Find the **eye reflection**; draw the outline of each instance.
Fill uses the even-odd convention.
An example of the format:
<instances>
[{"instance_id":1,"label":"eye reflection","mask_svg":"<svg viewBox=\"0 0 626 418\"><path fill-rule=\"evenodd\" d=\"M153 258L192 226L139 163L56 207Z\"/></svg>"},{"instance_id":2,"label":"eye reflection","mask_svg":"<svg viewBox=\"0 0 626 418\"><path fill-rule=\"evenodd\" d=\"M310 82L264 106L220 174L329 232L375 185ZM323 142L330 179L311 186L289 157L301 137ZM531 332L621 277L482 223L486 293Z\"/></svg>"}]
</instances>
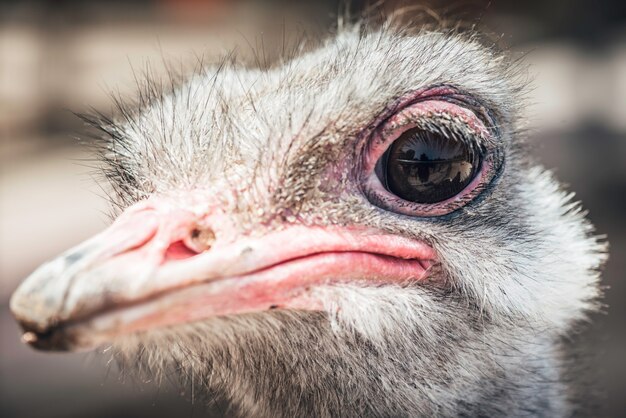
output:
<instances>
[{"instance_id":1,"label":"eye reflection","mask_svg":"<svg viewBox=\"0 0 626 418\"><path fill-rule=\"evenodd\" d=\"M437 203L455 196L463 190L472 180L478 171L479 159L476 153L463 142L448 138L436 133L413 128L406 131L398 138L393 143L380 161L376 171L388 190L404 200L419 203Z\"/></svg>"}]
</instances>

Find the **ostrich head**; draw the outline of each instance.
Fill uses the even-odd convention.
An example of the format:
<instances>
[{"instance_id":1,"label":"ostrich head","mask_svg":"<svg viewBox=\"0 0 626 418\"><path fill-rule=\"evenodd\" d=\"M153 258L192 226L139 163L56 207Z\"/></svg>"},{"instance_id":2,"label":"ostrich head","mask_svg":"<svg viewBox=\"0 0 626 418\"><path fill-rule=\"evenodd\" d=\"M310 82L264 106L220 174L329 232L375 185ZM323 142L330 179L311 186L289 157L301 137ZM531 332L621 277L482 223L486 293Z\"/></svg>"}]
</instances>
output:
<instances>
[{"instance_id":1,"label":"ostrich head","mask_svg":"<svg viewBox=\"0 0 626 418\"><path fill-rule=\"evenodd\" d=\"M228 401L236 414L270 416L309 413L326 416L337 410L350 415L470 415L560 413L566 410L566 385L560 383L559 339L596 306L598 273L605 252L571 195L562 192L550 174L529 162L519 134L522 82L510 60L469 37L441 31L402 32L385 28L373 31L344 30L321 47L268 70L244 68L232 63L204 70L168 94L154 93L121 121L100 124L110 138L101 157L124 210L108 229L37 269L12 296L11 309L25 331L24 340L38 350L80 350L111 342L124 359L138 353L156 373L171 365L200 382L212 394Z\"/></svg>"}]
</instances>

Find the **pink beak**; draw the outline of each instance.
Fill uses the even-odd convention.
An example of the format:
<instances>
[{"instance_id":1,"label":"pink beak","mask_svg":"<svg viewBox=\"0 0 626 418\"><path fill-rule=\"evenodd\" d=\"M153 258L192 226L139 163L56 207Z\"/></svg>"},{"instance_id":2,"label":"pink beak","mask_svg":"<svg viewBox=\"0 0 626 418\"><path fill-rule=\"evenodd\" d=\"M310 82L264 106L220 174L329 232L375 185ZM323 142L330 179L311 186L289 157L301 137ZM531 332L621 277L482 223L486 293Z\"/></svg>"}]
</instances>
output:
<instances>
[{"instance_id":1,"label":"pink beak","mask_svg":"<svg viewBox=\"0 0 626 418\"><path fill-rule=\"evenodd\" d=\"M26 332L22 339L36 348L63 350L91 348L125 334L206 319L211 317L277 309L323 310L323 301L317 300L311 291L315 286L344 282L363 282L372 284L403 283L424 279L435 255L433 249L422 242L361 228L313 227L291 224L269 230L262 234L239 234L221 210L206 210L206 206L189 199L187 204L180 203L183 199L150 198L129 208L106 230L40 267L22 283L11 299L11 310Z\"/></svg>"}]
</instances>

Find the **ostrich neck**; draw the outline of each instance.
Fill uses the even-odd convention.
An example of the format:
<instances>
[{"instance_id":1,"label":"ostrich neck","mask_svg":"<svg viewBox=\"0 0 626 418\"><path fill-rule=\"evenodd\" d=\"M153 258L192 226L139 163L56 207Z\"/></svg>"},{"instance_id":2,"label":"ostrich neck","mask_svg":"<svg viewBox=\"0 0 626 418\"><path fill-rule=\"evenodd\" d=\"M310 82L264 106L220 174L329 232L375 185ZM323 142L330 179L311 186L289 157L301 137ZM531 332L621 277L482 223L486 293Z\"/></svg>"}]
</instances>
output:
<instances>
[{"instance_id":1,"label":"ostrich neck","mask_svg":"<svg viewBox=\"0 0 626 418\"><path fill-rule=\"evenodd\" d=\"M320 318L283 324L282 336L262 334L243 336L239 333L226 332L220 336L222 342L208 347L196 357L200 361L189 366L189 356L185 355L175 361L179 371L184 364L188 378L194 378L196 388L200 378L206 385L209 398L228 403L233 416L334 416L340 411L342 416L560 416L567 413L565 386L560 383L560 367L556 345L550 338L516 330L514 338L500 329L483 331L481 339L463 325L451 330L457 336L442 333L440 339L425 342L419 331L377 343L350 333L338 336L329 328L320 327Z\"/></svg>"}]
</instances>

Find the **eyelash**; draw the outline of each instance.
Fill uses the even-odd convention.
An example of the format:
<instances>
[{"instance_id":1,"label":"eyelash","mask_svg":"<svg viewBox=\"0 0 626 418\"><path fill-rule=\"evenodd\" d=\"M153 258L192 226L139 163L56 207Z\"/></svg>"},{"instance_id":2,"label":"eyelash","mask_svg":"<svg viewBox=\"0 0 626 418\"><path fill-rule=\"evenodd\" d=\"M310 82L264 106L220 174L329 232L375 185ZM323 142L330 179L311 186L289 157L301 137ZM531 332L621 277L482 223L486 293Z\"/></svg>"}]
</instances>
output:
<instances>
[{"instance_id":1,"label":"eyelash","mask_svg":"<svg viewBox=\"0 0 626 418\"><path fill-rule=\"evenodd\" d=\"M361 184L365 195L371 203L386 210L410 216L433 217L446 215L468 204L484 192L497 176L503 161L500 150L495 140L496 133L489 130L487 126L470 106L464 102L457 91L452 94L420 94L418 100L410 103L383 120L369 133L362 157ZM430 204L417 203L404 200L393 194L383 185L375 172L377 163L383 156L385 152L402 133L413 127L423 127L428 126L428 130L437 129L445 137L455 140L467 141L469 146L480 155L480 164L474 179L456 196L441 202ZM482 112L481 116L485 117L487 112ZM440 91L442 87L434 90Z\"/></svg>"}]
</instances>

